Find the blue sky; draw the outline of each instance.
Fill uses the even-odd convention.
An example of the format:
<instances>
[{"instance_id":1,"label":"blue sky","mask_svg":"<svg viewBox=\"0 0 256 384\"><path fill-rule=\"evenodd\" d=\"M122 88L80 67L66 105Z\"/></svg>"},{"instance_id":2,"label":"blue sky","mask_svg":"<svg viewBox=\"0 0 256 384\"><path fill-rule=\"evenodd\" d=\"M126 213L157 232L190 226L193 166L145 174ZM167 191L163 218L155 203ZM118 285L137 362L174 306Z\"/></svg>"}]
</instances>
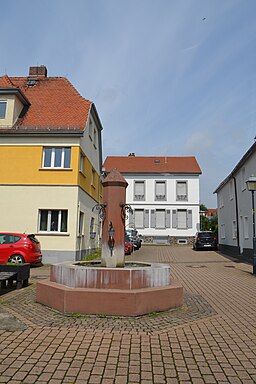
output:
<instances>
[{"instance_id":1,"label":"blue sky","mask_svg":"<svg viewBox=\"0 0 256 384\"><path fill-rule=\"evenodd\" d=\"M201 202L210 208L216 207L216 197L212 192L233 168L253 142L256 132L256 0L249 0L65 0L9 0L2 4L0 16L0 53L0 75L27 76L29 65L46 65L49 76L67 76L82 95L95 103L103 125L103 155L127 155L131 152L141 155L164 155L168 156L195 155L203 172L201 179Z\"/></svg>"}]
</instances>

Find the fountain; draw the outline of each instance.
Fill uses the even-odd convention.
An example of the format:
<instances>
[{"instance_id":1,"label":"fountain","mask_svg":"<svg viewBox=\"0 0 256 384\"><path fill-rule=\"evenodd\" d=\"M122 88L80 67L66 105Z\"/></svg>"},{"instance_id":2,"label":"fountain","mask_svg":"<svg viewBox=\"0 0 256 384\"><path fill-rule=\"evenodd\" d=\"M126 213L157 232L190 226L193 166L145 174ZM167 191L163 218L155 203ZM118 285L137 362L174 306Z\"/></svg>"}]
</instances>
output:
<instances>
[{"instance_id":1,"label":"fountain","mask_svg":"<svg viewBox=\"0 0 256 384\"><path fill-rule=\"evenodd\" d=\"M125 262L124 247L125 220L126 214L131 208L126 203L126 192L127 182L117 170L113 169L103 182L104 194L104 204L98 204L95 208L99 210L103 221L102 234L102 251L101 262L68 262L51 265L50 279L42 280L37 283L36 301L53 308L63 313L72 313L104 315L136 316L158 311L162 311L183 306L183 287L179 284L171 281L169 265L159 263Z\"/></svg>"}]
</instances>

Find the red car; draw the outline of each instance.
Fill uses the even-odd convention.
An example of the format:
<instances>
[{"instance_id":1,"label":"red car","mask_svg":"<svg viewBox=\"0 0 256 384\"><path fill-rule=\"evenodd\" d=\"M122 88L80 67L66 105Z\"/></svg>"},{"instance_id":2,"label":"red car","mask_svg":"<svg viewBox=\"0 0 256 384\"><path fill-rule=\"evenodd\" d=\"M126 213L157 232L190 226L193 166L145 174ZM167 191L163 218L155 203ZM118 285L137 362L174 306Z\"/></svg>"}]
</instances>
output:
<instances>
[{"instance_id":1,"label":"red car","mask_svg":"<svg viewBox=\"0 0 256 384\"><path fill-rule=\"evenodd\" d=\"M129 237L126 234L125 237L125 244L124 242L125 255L130 255L133 251L133 247L132 242L131 242Z\"/></svg>"},{"instance_id":2,"label":"red car","mask_svg":"<svg viewBox=\"0 0 256 384\"><path fill-rule=\"evenodd\" d=\"M42 256L40 243L33 234L24 234L14 233L0 232L0 264L5 264L9 262L18 263L40 263L42 260Z\"/></svg>"}]
</instances>

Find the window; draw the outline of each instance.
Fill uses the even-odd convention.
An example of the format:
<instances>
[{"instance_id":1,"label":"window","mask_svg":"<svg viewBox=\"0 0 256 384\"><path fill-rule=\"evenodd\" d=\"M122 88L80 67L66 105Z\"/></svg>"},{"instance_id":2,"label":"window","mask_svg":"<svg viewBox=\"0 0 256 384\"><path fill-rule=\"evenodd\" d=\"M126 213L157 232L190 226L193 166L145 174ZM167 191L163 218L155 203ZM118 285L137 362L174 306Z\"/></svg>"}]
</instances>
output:
<instances>
[{"instance_id":1,"label":"window","mask_svg":"<svg viewBox=\"0 0 256 384\"><path fill-rule=\"evenodd\" d=\"M176 210L173 210L172 213L172 226L173 228L182 229L189 229L193 227L192 218L192 210L180 209Z\"/></svg>"},{"instance_id":2,"label":"window","mask_svg":"<svg viewBox=\"0 0 256 384\"><path fill-rule=\"evenodd\" d=\"M84 212L80 211L79 214L79 223L78 232L78 236L80 236L84 235Z\"/></svg>"},{"instance_id":3,"label":"window","mask_svg":"<svg viewBox=\"0 0 256 384\"><path fill-rule=\"evenodd\" d=\"M134 200L145 200L145 182L143 181L135 181L134 184Z\"/></svg>"},{"instance_id":4,"label":"window","mask_svg":"<svg viewBox=\"0 0 256 384\"><path fill-rule=\"evenodd\" d=\"M89 122L89 136L91 139L92 140L93 125L92 119L90 117Z\"/></svg>"},{"instance_id":5,"label":"window","mask_svg":"<svg viewBox=\"0 0 256 384\"><path fill-rule=\"evenodd\" d=\"M6 114L7 101L0 100L0 118L3 119L5 118Z\"/></svg>"},{"instance_id":6,"label":"window","mask_svg":"<svg viewBox=\"0 0 256 384\"><path fill-rule=\"evenodd\" d=\"M247 239L249 238L249 231L248 218L246 215L244 218L244 238Z\"/></svg>"},{"instance_id":7,"label":"window","mask_svg":"<svg viewBox=\"0 0 256 384\"><path fill-rule=\"evenodd\" d=\"M80 154L79 169L80 172L84 173L84 160L85 156L81 153Z\"/></svg>"},{"instance_id":8,"label":"window","mask_svg":"<svg viewBox=\"0 0 256 384\"><path fill-rule=\"evenodd\" d=\"M230 199L231 201L234 197L234 181L232 178L229 183L229 193Z\"/></svg>"},{"instance_id":9,"label":"window","mask_svg":"<svg viewBox=\"0 0 256 384\"><path fill-rule=\"evenodd\" d=\"M187 211L185 210L177 210L177 228L180 229L186 229L187 227Z\"/></svg>"},{"instance_id":10,"label":"window","mask_svg":"<svg viewBox=\"0 0 256 384\"><path fill-rule=\"evenodd\" d=\"M160 209L162 210L156 210L156 224L155 228L162 229L166 228L165 227L165 210L163 209L164 210Z\"/></svg>"},{"instance_id":11,"label":"window","mask_svg":"<svg viewBox=\"0 0 256 384\"><path fill-rule=\"evenodd\" d=\"M91 184L94 188L95 186L96 173L94 169L92 168L91 180Z\"/></svg>"},{"instance_id":12,"label":"window","mask_svg":"<svg viewBox=\"0 0 256 384\"><path fill-rule=\"evenodd\" d=\"M155 186L155 200L160 201L166 200L166 182L164 181L156 181Z\"/></svg>"},{"instance_id":13,"label":"window","mask_svg":"<svg viewBox=\"0 0 256 384\"><path fill-rule=\"evenodd\" d=\"M168 208L167 210L163 209L157 209L155 210L151 210L151 228L162 229L170 228L170 211Z\"/></svg>"},{"instance_id":14,"label":"window","mask_svg":"<svg viewBox=\"0 0 256 384\"><path fill-rule=\"evenodd\" d=\"M67 227L68 211L66 210L40 210L39 213L39 231L48 232L67 232Z\"/></svg>"},{"instance_id":15,"label":"window","mask_svg":"<svg viewBox=\"0 0 256 384\"><path fill-rule=\"evenodd\" d=\"M232 235L233 239L236 239L237 237L237 231L236 220L233 220L232 223Z\"/></svg>"},{"instance_id":16,"label":"window","mask_svg":"<svg viewBox=\"0 0 256 384\"><path fill-rule=\"evenodd\" d=\"M221 239L225 239L225 224L221 224L220 229L220 233Z\"/></svg>"},{"instance_id":17,"label":"window","mask_svg":"<svg viewBox=\"0 0 256 384\"><path fill-rule=\"evenodd\" d=\"M142 209L135 209L134 213L135 217L135 228L142 229L140 228L144 228L144 210Z\"/></svg>"},{"instance_id":18,"label":"window","mask_svg":"<svg viewBox=\"0 0 256 384\"><path fill-rule=\"evenodd\" d=\"M179 201L186 201L188 199L187 194L187 182L185 181L177 181L176 187L177 195L176 199Z\"/></svg>"},{"instance_id":19,"label":"window","mask_svg":"<svg viewBox=\"0 0 256 384\"><path fill-rule=\"evenodd\" d=\"M96 148L97 144L97 131L94 127L94 131L93 142Z\"/></svg>"},{"instance_id":20,"label":"window","mask_svg":"<svg viewBox=\"0 0 256 384\"><path fill-rule=\"evenodd\" d=\"M131 211L129 214L129 225L132 229L134 227L139 229L148 228L149 226L149 210L147 209L134 209L132 213Z\"/></svg>"},{"instance_id":21,"label":"window","mask_svg":"<svg viewBox=\"0 0 256 384\"><path fill-rule=\"evenodd\" d=\"M71 148L69 147L55 147L57 148L49 147L45 147L43 151L43 168L70 168Z\"/></svg>"}]
</instances>

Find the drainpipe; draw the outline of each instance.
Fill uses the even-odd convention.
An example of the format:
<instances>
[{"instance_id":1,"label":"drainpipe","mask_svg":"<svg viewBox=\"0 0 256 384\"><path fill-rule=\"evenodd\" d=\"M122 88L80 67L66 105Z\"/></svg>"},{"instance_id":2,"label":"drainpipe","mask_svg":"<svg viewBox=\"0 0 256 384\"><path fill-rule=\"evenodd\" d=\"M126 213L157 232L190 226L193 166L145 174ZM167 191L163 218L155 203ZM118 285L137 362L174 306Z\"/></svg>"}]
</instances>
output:
<instances>
[{"instance_id":1,"label":"drainpipe","mask_svg":"<svg viewBox=\"0 0 256 384\"><path fill-rule=\"evenodd\" d=\"M237 245L239 252L240 255L240 243L239 228L239 224L238 207L237 190L237 186L236 179L234 175L232 175L232 177L234 181L235 200L236 219L237 233Z\"/></svg>"}]
</instances>

